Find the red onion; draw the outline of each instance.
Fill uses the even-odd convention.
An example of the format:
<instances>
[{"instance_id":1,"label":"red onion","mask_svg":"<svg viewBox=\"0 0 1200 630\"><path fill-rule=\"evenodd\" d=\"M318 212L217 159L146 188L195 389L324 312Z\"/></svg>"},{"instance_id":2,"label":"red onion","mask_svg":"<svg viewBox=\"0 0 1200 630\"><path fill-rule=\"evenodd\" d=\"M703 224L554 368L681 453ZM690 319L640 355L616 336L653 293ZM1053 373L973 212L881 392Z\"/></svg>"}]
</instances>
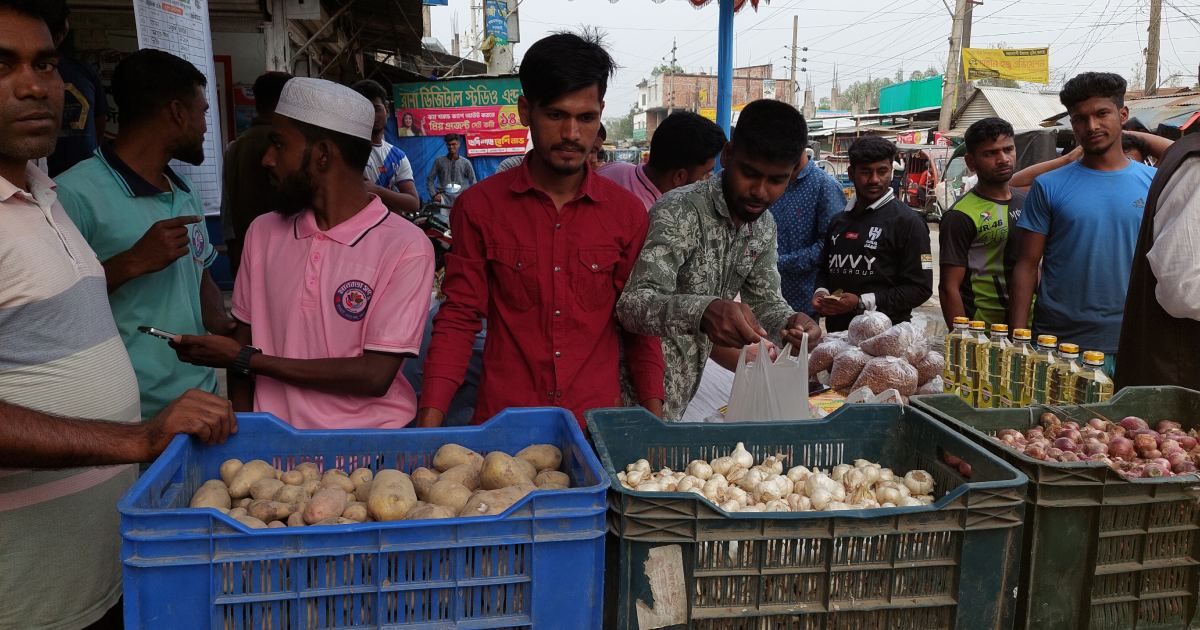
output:
<instances>
[{"instance_id":1,"label":"red onion","mask_svg":"<svg viewBox=\"0 0 1200 630\"><path fill-rule=\"evenodd\" d=\"M1059 459L1059 461L1064 462L1076 462L1081 461L1079 457L1075 452L1065 451Z\"/></svg>"},{"instance_id":2,"label":"red onion","mask_svg":"<svg viewBox=\"0 0 1200 630\"><path fill-rule=\"evenodd\" d=\"M1108 433L1101 432L1097 438L1100 442L1105 444L1109 444L1113 436Z\"/></svg>"},{"instance_id":3,"label":"red onion","mask_svg":"<svg viewBox=\"0 0 1200 630\"><path fill-rule=\"evenodd\" d=\"M1140 418L1132 416L1128 416L1120 421L1120 425L1126 429L1131 431L1141 429L1147 429L1149 427L1146 421Z\"/></svg>"},{"instance_id":4,"label":"red onion","mask_svg":"<svg viewBox=\"0 0 1200 630\"><path fill-rule=\"evenodd\" d=\"M944 453L943 457L945 462L946 463L951 466L957 466L962 460L958 457L949 453Z\"/></svg>"},{"instance_id":5,"label":"red onion","mask_svg":"<svg viewBox=\"0 0 1200 630\"><path fill-rule=\"evenodd\" d=\"M1054 447L1066 452L1072 452L1076 451L1078 447L1075 441L1066 437L1059 437L1053 442Z\"/></svg>"},{"instance_id":6,"label":"red onion","mask_svg":"<svg viewBox=\"0 0 1200 630\"><path fill-rule=\"evenodd\" d=\"M1087 455L1102 454L1107 454L1108 450L1108 446L1098 440L1093 439L1084 443L1084 451Z\"/></svg>"},{"instance_id":7,"label":"red onion","mask_svg":"<svg viewBox=\"0 0 1200 630\"><path fill-rule=\"evenodd\" d=\"M1179 422L1167 420L1162 420L1155 425L1158 432L1165 433L1174 429L1177 430L1181 430L1181 425Z\"/></svg>"},{"instance_id":8,"label":"red onion","mask_svg":"<svg viewBox=\"0 0 1200 630\"><path fill-rule=\"evenodd\" d=\"M1141 452L1144 459L1151 460L1156 460L1162 458L1162 452L1156 449Z\"/></svg>"},{"instance_id":9,"label":"red onion","mask_svg":"<svg viewBox=\"0 0 1200 630\"><path fill-rule=\"evenodd\" d=\"M1108 433L1114 436L1126 436L1128 432L1125 428L1119 425L1113 425L1109 428Z\"/></svg>"},{"instance_id":10,"label":"red onion","mask_svg":"<svg viewBox=\"0 0 1200 630\"><path fill-rule=\"evenodd\" d=\"M1196 447L1197 443L1196 438L1188 435L1182 435L1177 440L1183 449L1190 451Z\"/></svg>"},{"instance_id":11,"label":"red onion","mask_svg":"<svg viewBox=\"0 0 1200 630\"><path fill-rule=\"evenodd\" d=\"M1142 471L1142 477L1147 478L1157 478L1169 475L1169 468L1164 467L1157 463L1153 462L1145 465Z\"/></svg>"},{"instance_id":12,"label":"red onion","mask_svg":"<svg viewBox=\"0 0 1200 630\"><path fill-rule=\"evenodd\" d=\"M969 479L972 475L973 470L970 464L965 461L960 461L957 467L959 474Z\"/></svg>"},{"instance_id":13,"label":"red onion","mask_svg":"<svg viewBox=\"0 0 1200 630\"><path fill-rule=\"evenodd\" d=\"M1042 460L1046 459L1047 455L1047 451L1041 444L1031 444L1025 448L1024 453L1028 456L1035 459Z\"/></svg>"},{"instance_id":14,"label":"red onion","mask_svg":"<svg viewBox=\"0 0 1200 630\"><path fill-rule=\"evenodd\" d=\"M1134 449L1134 444L1132 440L1121 436L1114 436L1110 441L1108 449L1108 454L1113 457L1123 459L1130 460L1135 456Z\"/></svg>"},{"instance_id":15,"label":"red onion","mask_svg":"<svg viewBox=\"0 0 1200 630\"><path fill-rule=\"evenodd\" d=\"M1113 463L1107 454L1103 453L1095 453L1088 456L1088 461L1097 462L1102 462L1106 464L1111 466Z\"/></svg>"},{"instance_id":16,"label":"red onion","mask_svg":"<svg viewBox=\"0 0 1200 630\"><path fill-rule=\"evenodd\" d=\"M1079 423L1074 421L1068 421L1061 424L1064 429L1073 429L1078 430L1080 427Z\"/></svg>"},{"instance_id":17,"label":"red onion","mask_svg":"<svg viewBox=\"0 0 1200 630\"><path fill-rule=\"evenodd\" d=\"M1176 465L1172 465L1172 471L1176 474L1182 474L1195 473L1197 469L1196 465L1190 461L1184 461Z\"/></svg>"},{"instance_id":18,"label":"red onion","mask_svg":"<svg viewBox=\"0 0 1200 630\"><path fill-rule=\"evenodd\" d=\"M1057 461L1061 458L1065 451L1057 448L1051 447L1045 450L1046 455L1046 459Z\"/></svg>"},{"instance_id":19,"label":"red onion","mask_svg":"<svg viewBox=\"0 0 1200 630\"><path fill-rule=\"evenodd\" d=\"M1169 451L1178 449L1179 450L1183 450L1179 442L1173 439L1168 438L1163 440L1160 444L1160 450L1166 453Z\"/></svg>"},{"instance_id":20,"label":"red onion","mask_svg":"<svg viewBox=\"0 0 1200 630\"><path fill-rule=\"evenodd\" d=\"M1041 414L1039 420L1042 425L1054 425L1061 424L1061 420L1053 413L1049 412L1045 412Z\"/></svg>"},{"instance_id":21,"label":"red onion","mask_svg":"<svg viewBox=\"0 0 1200 630\"><path fill-rule=\"evenodd\" d=\"M1186 454L1181 450L1177 450L1165 455L1170 465L1172 470L1174 470L1181 464L1185 462L1190 462Z\"/></svg>"},{"instance_id":22,"label":"red onion","mask_svg":"<svg viewBox=\"0 0 1200 630\"><path fill-rule=\"evenodd\" d=\"M1139 434L1134 438L1134 448L1145 457L1144 452L1150 450L1155 450L1157 447L1157 443L1151 435Z\"/></svg>"},{"instance_id":23,"label":"red onion","mask_svg":"<svg viewBox=\"0 0 1200 630\"><path fill-rule=\"evenodd\" d=\"M1093 418L1086 423L1091 428L1102 431L1106 429L1108 423L1103 420L1099 418Z\"/></svg>"},{"instance_id":24,"label":"red onion","mask_svg":"<svg viewBox=\"0 0 1200 630\"><path fill-rule=\"evenodd\" d=\"M1027 439L1033 439L1040 438L1044 437L1044 429L1039 426L1029 428L1026 432Z\"/></svg>"}]
</instances>

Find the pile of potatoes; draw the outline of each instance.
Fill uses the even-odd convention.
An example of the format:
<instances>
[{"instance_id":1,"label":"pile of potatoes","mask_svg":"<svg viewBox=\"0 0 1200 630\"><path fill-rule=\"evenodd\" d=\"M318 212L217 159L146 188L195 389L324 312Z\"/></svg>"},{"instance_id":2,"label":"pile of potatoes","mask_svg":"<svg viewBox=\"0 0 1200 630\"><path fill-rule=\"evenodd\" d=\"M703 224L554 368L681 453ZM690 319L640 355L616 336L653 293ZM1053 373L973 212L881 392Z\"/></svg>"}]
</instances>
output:
<instances>
[{"instance_id":1,"label":"pile of potatoes","mask_svg":"<svg viewBox=\"0 0 1200 630\"><path fill-rule=\"evenodd\" d=\"M495 450L485 456L456 444L445 444L435 453L431 468L420 467L408 474L391 468L375 472L365 467L348 473L337 468L321 472L315 463L305 462L284 473L262 460L243 462L234 458L220 465L220 479L207 480L191 498L190 508L215 508L251 528L270 528L493 515L502 513L532 491L570 488L569 476L559 470L563 454L555 445L543 444L529 446L512 456Z\"/></svg>"}]
</instances>

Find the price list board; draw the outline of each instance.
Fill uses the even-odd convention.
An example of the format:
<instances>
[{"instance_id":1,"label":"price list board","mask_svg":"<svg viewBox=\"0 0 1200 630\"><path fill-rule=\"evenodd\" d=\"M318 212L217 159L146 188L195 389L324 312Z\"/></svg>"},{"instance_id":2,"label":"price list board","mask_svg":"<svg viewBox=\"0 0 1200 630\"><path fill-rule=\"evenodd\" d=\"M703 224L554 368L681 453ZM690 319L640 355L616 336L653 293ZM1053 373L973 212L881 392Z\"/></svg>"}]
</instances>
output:
<instances>
[{"instance_id":1,"label":"price list board","mask_svg":"<svg viewBox=\"0 0 1200 630\"><path fill-rule=\"evenodd\" d=\"M134 0L134 9L139 47L165 51L190 62L207 77L207 99L210 106L206 115L207 127L204 143L204 162L196 166L175 161L170 165L192 182L206 215L219 215L221 202L222 148L219 143L220 135L215 71L212 50L210 25L207 0Z\"/></svg>"}]
</instances>

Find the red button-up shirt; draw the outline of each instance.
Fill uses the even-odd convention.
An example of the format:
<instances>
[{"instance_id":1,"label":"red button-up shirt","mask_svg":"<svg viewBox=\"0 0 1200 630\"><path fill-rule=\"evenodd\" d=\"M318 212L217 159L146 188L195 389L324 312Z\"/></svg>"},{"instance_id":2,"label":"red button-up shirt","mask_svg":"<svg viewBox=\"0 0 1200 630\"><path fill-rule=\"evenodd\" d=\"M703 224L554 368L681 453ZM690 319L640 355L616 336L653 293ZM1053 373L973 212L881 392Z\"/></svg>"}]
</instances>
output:
<instances>
[{"instance_id":1,"label":"red button-up shirt","mask_svg":"<svg viewBox=\"0 0 1200 630\"><path fill-rule=\"evenodd\" d=\"M614 314L614 306L638 257L648 230L648 216L637 197L588 170L578 195L560 209L532 182L526 164L495 175L465 190L451 213L452 251L447 255L443 290L447 299L437 315L426 361L420 406L445 411L463 379L482 317L488 320L482 377L475 409L475 422L482 422L509 406L561 406L573 411L582 427L584 410L621 405L618 368L621 344L640 400L662 399L664 364L659 339L621 331Z\"/></svg>"}]
</instances>

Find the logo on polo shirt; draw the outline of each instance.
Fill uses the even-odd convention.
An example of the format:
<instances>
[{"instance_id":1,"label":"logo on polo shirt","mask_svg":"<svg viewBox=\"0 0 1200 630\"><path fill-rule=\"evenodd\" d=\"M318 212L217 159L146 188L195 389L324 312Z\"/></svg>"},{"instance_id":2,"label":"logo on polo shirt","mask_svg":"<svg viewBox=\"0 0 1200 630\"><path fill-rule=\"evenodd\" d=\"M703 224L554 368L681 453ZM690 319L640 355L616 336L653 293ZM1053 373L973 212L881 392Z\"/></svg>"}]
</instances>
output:
<instances>
[{"instance_id":1,"label":"logo on polo shirt","mask_svg":"<svg viewBox=\"0 0 1200 630\"><path fill-rule=\"evenodd\" d=\"M360 321L366 314L373 291L367 283L359 280L351 280L342 284L335 293L335 309L340 316L349 321Z\"/></svg>"},{"instance_id":2,"label":"logo on polo shirt","mask_svg":"<svg viewBox=\"0 0 1200 630\"><path fill-rule=\"evenodd\" d=\"M191 234L191 239L192 255L195 260L199 261L203 261L204 257L205 242L204 228L194 225L190 226Z\"/></svg>"}]
</instances>

